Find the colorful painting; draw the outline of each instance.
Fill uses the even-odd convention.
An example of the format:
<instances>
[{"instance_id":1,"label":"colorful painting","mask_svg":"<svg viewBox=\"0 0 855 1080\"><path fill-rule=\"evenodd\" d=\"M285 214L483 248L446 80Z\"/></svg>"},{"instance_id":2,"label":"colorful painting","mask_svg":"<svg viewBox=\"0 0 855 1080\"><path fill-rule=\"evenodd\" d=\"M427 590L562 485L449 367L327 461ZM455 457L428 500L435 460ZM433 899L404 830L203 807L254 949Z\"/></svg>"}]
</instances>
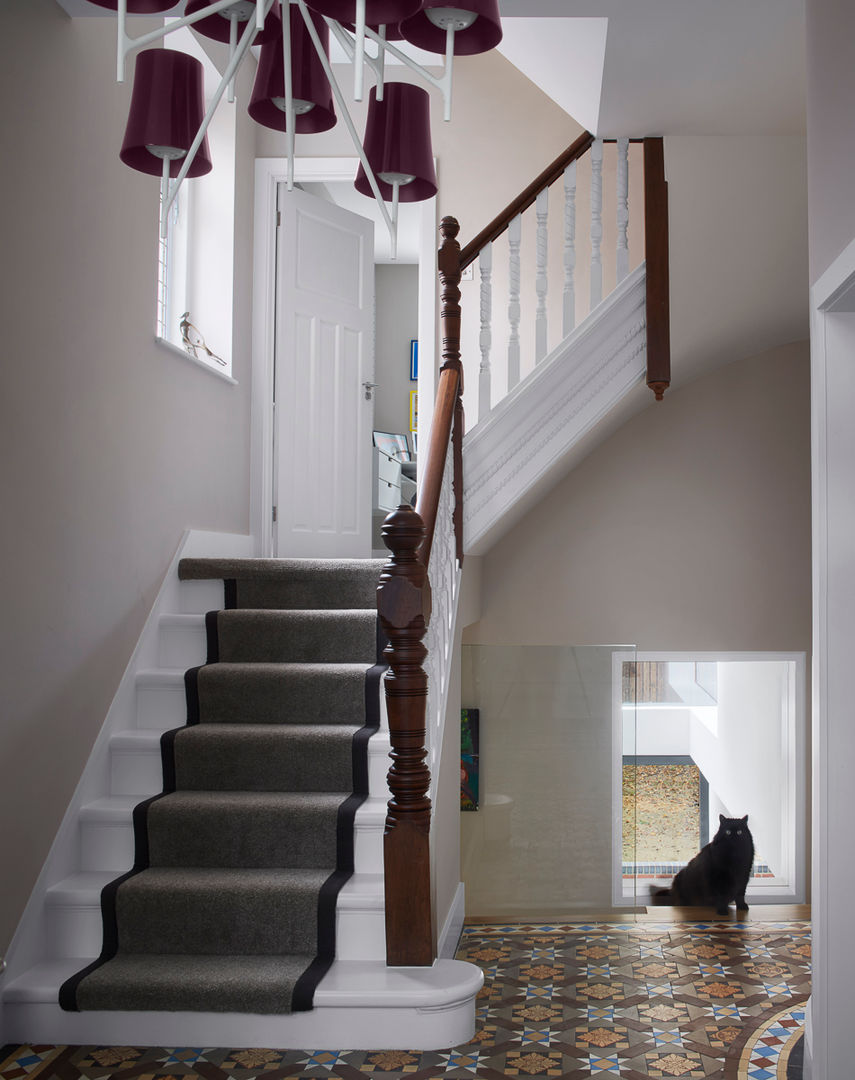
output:
<instances>
[{"instance_id":1,"label":"colorful painting","mask_svg":"<svg viewBox=\"0 0 855 1080\"><path fill-rule=\"evenodd\" d=\"M410 432L418 432L418 391L413 389L410 393Z\"/></svg>"},{"instance_id":2,"label":"colorful painting","mask_svg":"<svg viewBox=\"0 0 855 1080\"><path fill-rule=\"evenodd\" d=\"M461 811L473 811L478 809L479 801L479 709L463 708L461 712Z\"/></svg>"}]
</instances>

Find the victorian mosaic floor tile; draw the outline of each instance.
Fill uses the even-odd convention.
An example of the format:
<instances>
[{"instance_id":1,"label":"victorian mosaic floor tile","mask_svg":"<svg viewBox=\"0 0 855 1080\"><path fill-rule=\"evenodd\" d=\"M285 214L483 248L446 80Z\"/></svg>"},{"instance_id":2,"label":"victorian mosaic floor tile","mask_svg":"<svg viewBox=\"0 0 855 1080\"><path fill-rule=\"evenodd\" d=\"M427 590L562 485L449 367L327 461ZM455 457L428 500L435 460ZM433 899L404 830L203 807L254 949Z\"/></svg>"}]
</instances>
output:
<instances>
[{"instance_id":1,"label":"victorian mosaic floor tile","mask_svg":"<svg viewBox=\"0 0 855 1080\"><path fill-rule=\"evenodd\" d=\"M413 1080L500 1080L504 1077L553 1077L561 1080L616 1076L625 1080L792 1080L804 1015L803 1005L810 991L810 936L807 922L750 923L479 925L465 928L458 956L482 967L486 980L476 1002L476 1034L469 1044L436 1052L254 1049L13 1046L0 1048L0 1080L316 1080L375 1080L397 1077Z\"/></svg>"}]
</instances>

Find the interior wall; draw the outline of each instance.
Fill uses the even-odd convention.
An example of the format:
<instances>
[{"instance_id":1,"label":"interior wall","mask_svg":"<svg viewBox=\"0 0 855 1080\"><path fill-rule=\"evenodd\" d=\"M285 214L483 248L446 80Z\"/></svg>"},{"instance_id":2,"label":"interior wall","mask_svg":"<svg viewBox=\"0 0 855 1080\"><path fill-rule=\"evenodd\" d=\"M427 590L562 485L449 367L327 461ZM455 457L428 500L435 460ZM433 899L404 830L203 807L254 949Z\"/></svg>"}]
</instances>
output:
<instances>
[{"instance_id":1,"label":"interior wall","mask_svg":"<svg viewBox=\"0 0 855 1080\"><path fill-rule=\"evenodd\" d=\"M662 404L652 404L597 448L482 558L483 600L481 619L465 631L464 643L578 644L631 643L643 650L810 650L810 458L808 356L807 343L796 343L720 369L667 395Z\"/></svg>"},{"instance_id":2,"label":"interior wall","mask_svg":"<svg viewBox=\"0 0 855 1080\"><path fill-rule=\"evenodd\" d=\"M855 10L849 0L807 0L806 15L808 99L807 106L808 181L810 232L810 279L813 283L855 235L855 201L852 190L852 178L855 173L855 141L853 137L853 103L855 99Z\"/></svg>"},{"instance_id":3,"label":"interior wall","mask_svg":"<svg viewBox=\"0 0 855 1080\"><path fill-rule=\"evenodd\" d=\"M817 856L813 865L813 917L814 963L809 1019L806 1028L806 1062L813 1080L834 1080L851 1069L851 967L855 949L855 930L850 909L855 880L855 865L838 855L851 847L851 769L855 754L855 733L851 719L851 675L853 644L852 606L855 595L855 508L852 501L855 443L852 417L855 398L852 358L855 353L855 314L850 310L827 315L816 311L811 332L814 424L814 582L813 729L815 746L813 840ZM855 205L852 198L855 146L855 9L845 0L806 0L808 104L809 224L812 286L843 249L855 250ZM842 284L845 275L838 275L835 285ZM828 297L815 296L817 304Z\"/></svg>"},{"instance_id":4,"label":"interior wall","mask_svg":"<svg viewBox=\"0 0 855 1080\"><path fill-rule=\"evenodd\" d=\"M0 546L5 568L0 749L4 770L0 793L0 862L8 869L0 895L0 952L6 948L173 553L187 527L246 533L248 525L249 319L252 159L239 166L234 372L236 387L155 344L155 313L158 181L127 168L118 161L132 85L115 82L115 25L112 19L71 19L51 0L6 0L0 7L0 76L5 146L14 152L0 179L5 214L3 240L6 274L0 300L5 372L1 427L5 523ZM238 151L247 146L243 120L238 121Z\"/></svg>"},{"instance_id":5,"label":"interior wall","mask_svg":"<svg viewBox=\"0 0 855 1080\"><path fill-rule=\"evenodd\" d=\"M416 389L418 384L410 379L410 340L418 338L418 265L389 265L383 264L375 267L376 338L375 343L375 397L374 426L376 430L407 434L412 449L409 421L410 391Z\"/></svg>"}]
</instances>

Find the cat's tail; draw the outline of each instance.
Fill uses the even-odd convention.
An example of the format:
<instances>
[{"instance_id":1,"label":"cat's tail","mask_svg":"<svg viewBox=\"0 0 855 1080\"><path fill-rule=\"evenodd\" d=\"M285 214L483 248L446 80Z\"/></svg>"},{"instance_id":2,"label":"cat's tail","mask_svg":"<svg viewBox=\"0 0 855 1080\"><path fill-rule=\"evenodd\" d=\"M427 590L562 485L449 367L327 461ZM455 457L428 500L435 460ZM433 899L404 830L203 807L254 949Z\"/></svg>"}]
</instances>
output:
<instances>
[{"instance_id":1,"label":"cat's tail","mask_svg":"<svg viewBox=\"0 0 855 1080\"><path fill-rule=\"evenodd\" d=\"M653 891L650 898L651 905L672 905L674 901L671 888L660 888Z\"/></svg>"}]
</instances>

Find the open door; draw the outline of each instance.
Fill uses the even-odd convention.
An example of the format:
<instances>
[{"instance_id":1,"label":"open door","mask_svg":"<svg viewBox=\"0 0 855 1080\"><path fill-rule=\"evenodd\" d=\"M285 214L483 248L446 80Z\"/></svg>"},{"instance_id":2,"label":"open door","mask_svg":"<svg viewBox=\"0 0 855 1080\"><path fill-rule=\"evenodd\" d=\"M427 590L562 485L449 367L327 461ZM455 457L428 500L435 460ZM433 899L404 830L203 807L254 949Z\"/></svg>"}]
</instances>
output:
<instances>
[{"instance_id":1,"label":"open door","mask_svg":"<svg viewBox=\"0 0 855 1080\"><path fill-rule=\"evenodd\" d=\"M369 557L371 553L371 479L373 411L374 319L373 224L368 220L298 189L290 192L280 183L278 199L275 365L274 474L274 553L280 557Z\"/></svg>"}]
</instances>

